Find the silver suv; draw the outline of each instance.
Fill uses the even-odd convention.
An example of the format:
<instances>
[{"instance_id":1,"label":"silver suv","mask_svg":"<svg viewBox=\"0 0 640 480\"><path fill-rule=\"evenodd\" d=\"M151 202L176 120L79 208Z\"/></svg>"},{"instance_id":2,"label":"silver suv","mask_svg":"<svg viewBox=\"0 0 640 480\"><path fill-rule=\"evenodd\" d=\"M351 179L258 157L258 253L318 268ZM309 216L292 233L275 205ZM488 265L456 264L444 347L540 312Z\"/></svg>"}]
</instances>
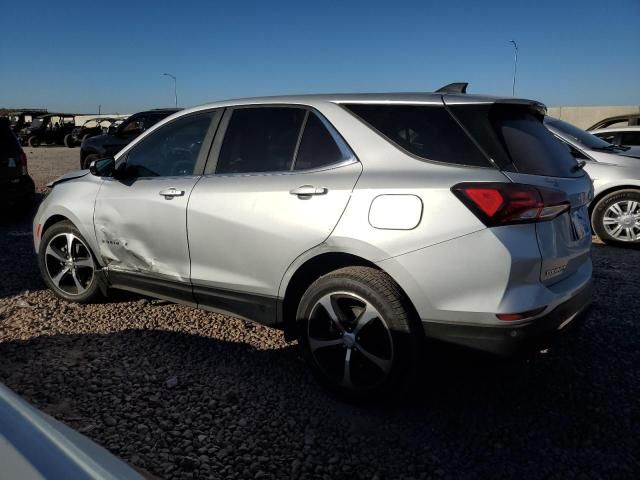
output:
<instances>
[{"instance_id":1,"label":"silver suv","mask_svg":"<svg viewBox=\"0 0 640 480\"><path fill-rule=\"evenodd\" d=\"M358 395L394 389L406 380L419 358L426 337L500 354L510 354L561 328L587 310L591 297L591 242L587 206L592 197L591 181L565 148L543 127L544 106L534 101L438 93L327 95L257 98L216 103L179 112L150 129L113 158L93 162L90 171L71 172L56 181L34 220L34 240L44 281L60 298L89 303L111 288L119 288L257 321L284 330L288 339L297 338L310 367L324 384L345 394Z\"/></svg>"}]
</instances>

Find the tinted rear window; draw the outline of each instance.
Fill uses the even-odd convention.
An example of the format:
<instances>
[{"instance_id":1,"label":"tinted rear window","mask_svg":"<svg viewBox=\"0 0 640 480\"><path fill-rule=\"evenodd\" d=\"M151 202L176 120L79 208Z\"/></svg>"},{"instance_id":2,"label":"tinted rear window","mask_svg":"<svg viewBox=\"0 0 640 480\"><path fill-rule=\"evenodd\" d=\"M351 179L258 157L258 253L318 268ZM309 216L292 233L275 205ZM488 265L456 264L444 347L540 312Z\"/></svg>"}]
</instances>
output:
<instances>
[{"instance_id":1,"label":"tinted rear window","mask_svg":"<svg viewBox=\"0 0 640 480\"><path fill-rule=\"evenodd\" d=\"M490 162L478 149L443 106L404 105L346 104L345 107L393 143L409 153L422 159L470 166L491 167Z\"/></svg>"},{"instance_id":2,"label":"tinted rear window","mask_svg":"<svg viewBox=\"0 0 640 480\"><path fill-rule=\"evenodd\" d=\"M503 169L526 174L559 177L578 177L583 175L582 170L576 168L576 162L568 148L554 137L546 128L539 117L529 107L503 104L486 104L480 105L451 105L451 110L488 155Z\"/></svg>"}]
</instances>

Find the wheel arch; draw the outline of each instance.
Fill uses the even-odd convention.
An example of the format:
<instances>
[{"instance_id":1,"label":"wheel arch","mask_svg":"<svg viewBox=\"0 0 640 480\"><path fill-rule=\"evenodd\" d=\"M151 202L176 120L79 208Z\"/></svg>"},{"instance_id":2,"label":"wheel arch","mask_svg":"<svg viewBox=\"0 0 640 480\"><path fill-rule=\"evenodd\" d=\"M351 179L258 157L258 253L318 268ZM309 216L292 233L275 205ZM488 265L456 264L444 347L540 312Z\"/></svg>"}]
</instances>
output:
<instances>
[{"instance_id":1,"label":"wheel arch","mask_svg":"<svg viewBox=\"0 0 640 480\"><path fill-rule=\"evenodd\" d=\"M636 184L629 183L625 183L608 187L597 193L594 198L590 203L588 208L589 210L589 216L591 220L592 218L593 212L598 203L606 196L612 193L623 190L635 190L640 192L640 185Z\"/></svg>"},{"instance_id":2,"label":"wheel arch","mask_svg":"<svg viewBox=\"0 0 640 480\"><path fill-rule=\"evenodd\" d=\"M370 267L382 272L387 273L378 265L372 261L356 254L338 251L320 253L307 259L295 269L293 273L288 276L288 281L280 288L285 291L278 306L278 323L282 326L286 340L292 340L297 337L297 323L296 314L299 303L304 293L313 282L322 276L341 268L355 266L363 266ZM412 311L413 315L418 315L410 299L402 287L398 285Z\"/></svg>"}]
</instances>

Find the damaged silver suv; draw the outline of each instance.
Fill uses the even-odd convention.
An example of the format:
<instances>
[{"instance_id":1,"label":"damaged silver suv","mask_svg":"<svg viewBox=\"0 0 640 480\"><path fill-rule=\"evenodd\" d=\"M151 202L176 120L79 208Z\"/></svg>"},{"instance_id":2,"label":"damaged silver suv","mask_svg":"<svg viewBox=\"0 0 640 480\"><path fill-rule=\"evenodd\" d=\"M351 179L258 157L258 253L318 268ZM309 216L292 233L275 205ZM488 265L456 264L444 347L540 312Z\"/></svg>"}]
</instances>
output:
<instances>
[{"instance_id":1,"label":"damaged silver suv","mask_svg":"<svg viewBox=\"0 0 640 480\"><path fill-rule=\"evenodd\" d=\"M68 301L91 302L115 287L218 312L225 312L284 330L288 339L297 338L313 372L326 385L345 394L366 395L394 388L409 376L428 337L499 354L510 354L560 329L587 310L591 296L591 242L587 206L593 195L590 179L562 145L543 126L544 105L531 101L445 93L325 95L245 99L211 104L176 113L144 133L115 157L94 161L89 170L70 173L55 181L34 220L34 241L43 278L51 290Z\"/></svg>"}]
</instances>

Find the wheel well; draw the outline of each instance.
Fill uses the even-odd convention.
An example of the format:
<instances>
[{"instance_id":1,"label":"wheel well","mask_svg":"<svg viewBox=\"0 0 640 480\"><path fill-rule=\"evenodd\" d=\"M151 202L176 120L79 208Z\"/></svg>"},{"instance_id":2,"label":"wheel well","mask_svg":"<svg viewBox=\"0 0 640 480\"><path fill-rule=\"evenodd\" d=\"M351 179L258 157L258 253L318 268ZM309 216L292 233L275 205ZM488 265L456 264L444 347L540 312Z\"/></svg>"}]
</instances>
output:
<instances>
[{"instance_id":1,"label":"wheel well","mask_svg":"<svg viewBox=\"0 0 640 480\"><path fill-rule=\"evenodd\" d=\"M41 238L45 231L53 225L62 221L66 221L70 220L66 217L62 215L54 215L50 217L49 217L42 227L40 234Z\"/></svg>"},{"instance_id":2,"label":"wheel well","mask_svg":"<svg viewBox=\"0 0 640 480\"><path fill-rule=\"evenodd\" d=\"M607 195L614 192L621 190L627 190L627 189L640 191L640 187L637 185L620 185L618 186L612 187L599 193L592 201L589 205L589 217L591 218L594 209L598 202Z\"/></svg>"},{"instance_id":3,"label":"wheel well","mask_svg":"<svg viewBox=\"0 0 640 480\"><path fill-rule=\"evenodd\" d=\"M365 266L374 268L382 271L379 266L365 259L352 254L342 253L325 253L312 258L299 267L289 281L282 304L282 316L284 333L287 340L292 340L297 337L297 329L296 314L299 303L303 295L312 283L320 277L341 268L355 266ZM417 314L411 302L405 294L408 304L417 316Z\"/></svg>"}]
</instances>

